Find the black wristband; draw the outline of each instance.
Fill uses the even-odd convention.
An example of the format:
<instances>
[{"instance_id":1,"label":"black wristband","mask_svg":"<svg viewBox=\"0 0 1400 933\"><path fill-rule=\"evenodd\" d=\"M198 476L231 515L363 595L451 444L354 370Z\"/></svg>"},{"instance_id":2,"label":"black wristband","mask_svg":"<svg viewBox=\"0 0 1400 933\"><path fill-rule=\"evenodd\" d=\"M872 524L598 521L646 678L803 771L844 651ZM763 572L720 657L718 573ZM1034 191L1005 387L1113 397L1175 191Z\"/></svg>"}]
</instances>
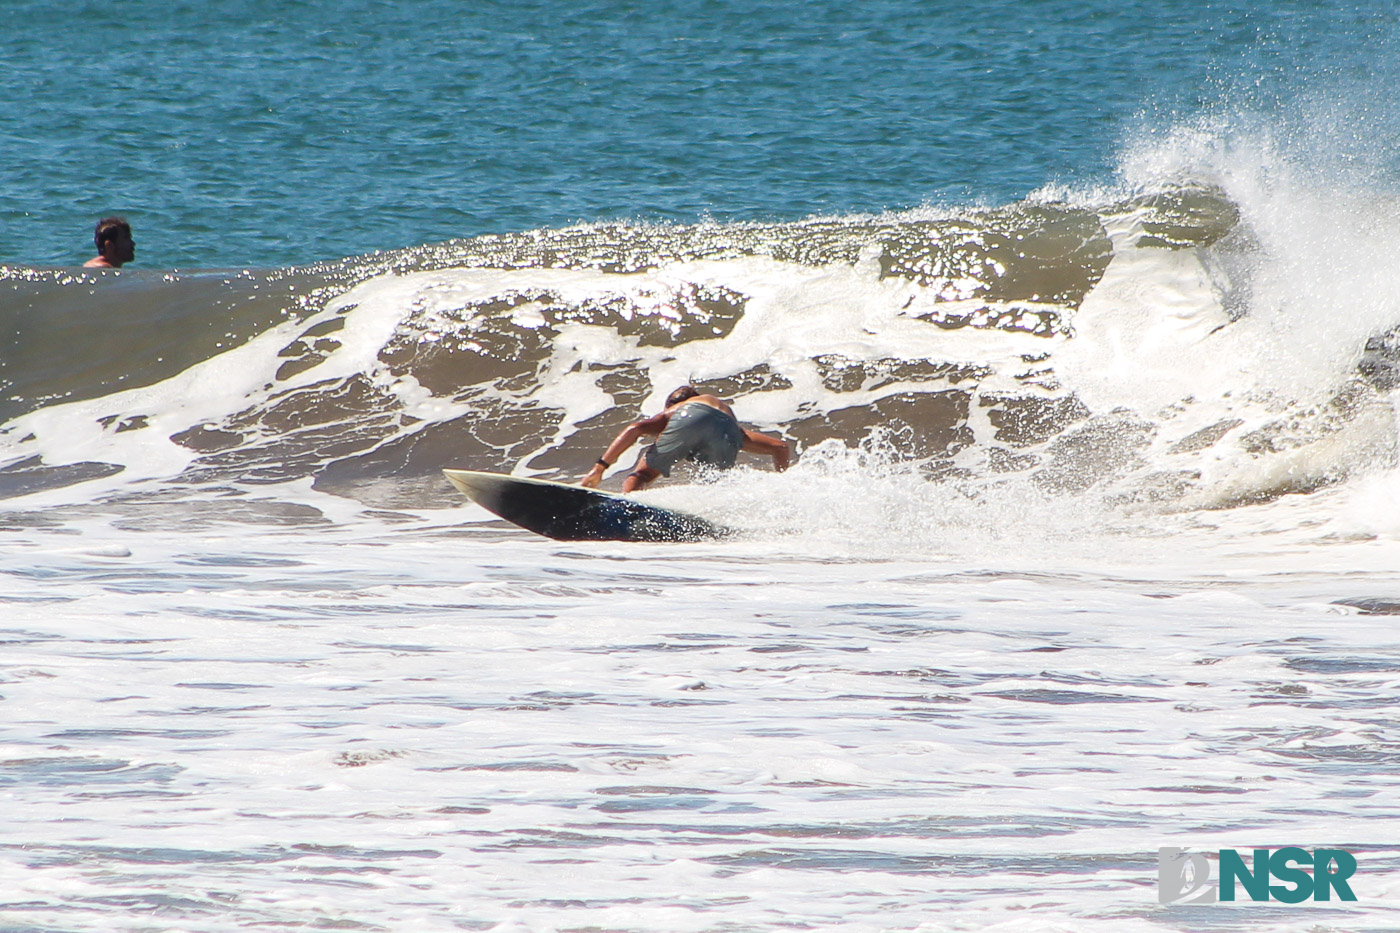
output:
<instances>
[{"instance_id":1,"label":"black wristband","mask_svg":"<svg viewBox=\"0 0 1400 933\"><path fill-rule=\"evenodd\" d=\"M596 461L597 464L606 467L604 468L609 468L613 465L600 457Z\"/></svg>"}]
</instances>

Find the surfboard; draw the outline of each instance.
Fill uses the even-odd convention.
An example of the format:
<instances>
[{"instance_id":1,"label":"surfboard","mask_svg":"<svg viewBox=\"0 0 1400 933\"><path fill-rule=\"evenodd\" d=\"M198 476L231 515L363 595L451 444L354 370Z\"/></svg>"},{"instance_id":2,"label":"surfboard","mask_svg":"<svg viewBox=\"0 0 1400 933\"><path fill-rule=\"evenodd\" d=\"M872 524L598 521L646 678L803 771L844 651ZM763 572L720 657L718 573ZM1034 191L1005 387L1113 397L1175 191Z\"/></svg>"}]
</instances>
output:
<instances>
[{"instance_id":1,"label":"surfboard","mask_svg":"<svg viewBox=\"0 0 1400 933\"><path fill-rule=\"evenodd\" d=\"M697 541L719 539L732 535L733 531L693 515L645 504L626 496L549 481L516 477L495 473L446 469L442 471L450 482L469 499L502 518L532 532L561 541L599 540L655 542Z\"/></svg>"}]
</instances>

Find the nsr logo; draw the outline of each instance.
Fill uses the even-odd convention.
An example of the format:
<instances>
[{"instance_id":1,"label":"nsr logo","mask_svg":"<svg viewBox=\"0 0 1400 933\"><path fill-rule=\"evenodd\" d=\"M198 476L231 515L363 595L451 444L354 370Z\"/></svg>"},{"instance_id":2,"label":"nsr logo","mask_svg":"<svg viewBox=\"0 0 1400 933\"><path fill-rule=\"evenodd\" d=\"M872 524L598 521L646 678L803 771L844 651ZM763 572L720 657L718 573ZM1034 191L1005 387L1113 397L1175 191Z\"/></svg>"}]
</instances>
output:
<instances>
[{"instance_id":1,"label":"nsr logo","mask_svg":"<svg viewBox=\"0 0 1400 933\"><path fill-rule=\"evenodd\" d=\"M1232 902L1236 900L1236 884L1242 887L1252 901L1268 901L1271 897L1285 903L1299 903L1311 898L1316 902L1330 902L1334 891L1340 901L1355 901L1356 897L1347 881L1357 870L1356 860L1350 853L1339 849L1318 849L1312 854L1299 847L1287 847L1276 850L1254 849L1252 872L1236 850L1226 849L1218 851L1220 877L1217 885L1211 885L1210 864L1204 854L1187 852L1177 847L1159 848L1159 901L1164 904ZM1312 874L1299 866L1313 865ZM1284 884L1269 884L1271 876Z\"/></svg>"}]
</instances>

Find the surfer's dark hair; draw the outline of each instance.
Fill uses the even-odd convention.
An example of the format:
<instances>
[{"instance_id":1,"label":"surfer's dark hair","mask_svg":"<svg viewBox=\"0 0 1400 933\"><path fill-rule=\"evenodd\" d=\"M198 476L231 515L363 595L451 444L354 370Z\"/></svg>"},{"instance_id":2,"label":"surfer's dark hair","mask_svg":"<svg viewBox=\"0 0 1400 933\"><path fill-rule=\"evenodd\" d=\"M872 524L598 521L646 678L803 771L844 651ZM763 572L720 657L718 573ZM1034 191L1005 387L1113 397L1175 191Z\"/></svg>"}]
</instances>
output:
<instances>
[{"instance_id":1,"label":"surfer's dark hair","mask_svg":"<svg viewBox=\"0 0 1400 933\"><path fill-rule=\"evenodd\" d=\"M101 252L105 243L119 239L131 237L131 228L127 221L120 217L108 217L101 220L97 223L94 234L94 241L98 251Z\"/></svg>"},{"instance_id":2,"label":"surfer's dark hair","mask_svg":"<svg viewBox=\"0 0 1400 933\"><path fill-rule=\"evenodd\" d=\"M687 400L699 396L700 392L692 386L688 384L675 389L666 399L666 407L669 408Z\"/></svg>"}]
</instances>

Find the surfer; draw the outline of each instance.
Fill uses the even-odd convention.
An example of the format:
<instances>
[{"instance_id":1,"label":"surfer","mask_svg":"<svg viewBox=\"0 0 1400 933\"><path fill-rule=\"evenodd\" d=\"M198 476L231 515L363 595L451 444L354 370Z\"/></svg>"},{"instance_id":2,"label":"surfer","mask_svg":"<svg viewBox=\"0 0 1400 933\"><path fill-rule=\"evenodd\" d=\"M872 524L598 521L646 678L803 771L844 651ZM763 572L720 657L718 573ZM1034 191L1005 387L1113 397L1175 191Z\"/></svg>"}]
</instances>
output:
<instances>
[{"instance_id":1,"label":"surfer","mask_svg":"<svg viewBox=\"0 0 1400 933\"><path fill-rule=\"evenodd\" d=\"M130 226L122 217L108 217L99 221L95 227L94 239L98 255L84 263L84 268L119 268L125 263L133 260L135 256L135 249Z\"/></svg>"},{"instance_id":2,"label":"surfer","mask_svg":"<svg viewBox=\"0 0 1400 933\"><path fill-rule=\"evenodd\" d=\"M661 476L669 476L675 462L685 459L723 469L732 467L740 450L771 456L776 469L781 472L789 466L790 456L788 444L777 438L742 428L728 404L714 396L701 393L691 385L684 385L669 394L664 412L629 424L615 439L580 483L584 487L595 488L600 484L605 470L613 465L639 438L655 436L657 440L642 452L633 471L625 478L622 491L628 493L643 488Z\"/></svg>"}]
</instances>

